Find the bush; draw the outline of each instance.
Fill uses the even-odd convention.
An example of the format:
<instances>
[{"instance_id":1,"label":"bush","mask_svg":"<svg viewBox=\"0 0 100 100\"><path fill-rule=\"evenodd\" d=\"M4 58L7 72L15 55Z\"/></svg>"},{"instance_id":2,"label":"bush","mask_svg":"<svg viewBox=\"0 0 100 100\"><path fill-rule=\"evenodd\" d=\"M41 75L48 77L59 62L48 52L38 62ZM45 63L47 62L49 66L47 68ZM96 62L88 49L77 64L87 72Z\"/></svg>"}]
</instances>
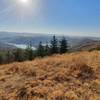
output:
<instances>
[{"instance_id":1,"label":"bush","mask_svg":"<svg viewBox=\"0 0 100 100\"><path fill-rule=\"evenodd\" d=\"M3 62L3 57L4 56L0 55L0 64L4 63Z\"/></svg>"}]
</instances>

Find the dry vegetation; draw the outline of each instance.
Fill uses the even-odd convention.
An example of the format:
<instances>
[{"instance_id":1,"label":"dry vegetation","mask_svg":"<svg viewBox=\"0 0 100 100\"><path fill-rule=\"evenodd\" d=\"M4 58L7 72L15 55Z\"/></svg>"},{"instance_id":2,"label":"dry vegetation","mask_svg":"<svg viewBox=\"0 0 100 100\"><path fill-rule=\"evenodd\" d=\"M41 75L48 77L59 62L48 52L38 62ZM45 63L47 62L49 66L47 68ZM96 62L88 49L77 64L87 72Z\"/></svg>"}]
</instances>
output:
<instances>
[{"instance_id":1,"label":"dry vegetation","mask_svg":"<svg viewBox=\"0 0 100 100\"><path fill-rule=\"evenodd\" d=\"M5 65L0 66L0 100L100 100L100 51L96 51L92 52L79 52L68 54L61 55L57 55L50 57L46 57L42 59L37 59L31 62L16 63Z\"/></svg>"}]
</instances>

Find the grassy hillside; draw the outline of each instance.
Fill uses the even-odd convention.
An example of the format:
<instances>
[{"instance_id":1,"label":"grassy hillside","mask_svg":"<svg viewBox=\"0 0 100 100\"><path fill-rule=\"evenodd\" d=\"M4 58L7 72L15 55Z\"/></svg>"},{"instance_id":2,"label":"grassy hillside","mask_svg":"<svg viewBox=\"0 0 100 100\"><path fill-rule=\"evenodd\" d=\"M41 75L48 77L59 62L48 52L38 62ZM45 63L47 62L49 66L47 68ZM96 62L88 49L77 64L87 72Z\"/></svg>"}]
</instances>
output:
<instances>
[{"instance_id":1,"label":"grassy hillside","mask_svg":"<svg viewBox=\"0 0 100 100\"><path fill-rule=\"evenodd\" d=\"M68 54L61 55L57 55L50 57L46 57L42 59L37 59L35 60L30 62L16 63L5 65L0 66L0 100L100 100L100 51L94 51L92 52L79 52Z\"/></svg>"}]
</instances>

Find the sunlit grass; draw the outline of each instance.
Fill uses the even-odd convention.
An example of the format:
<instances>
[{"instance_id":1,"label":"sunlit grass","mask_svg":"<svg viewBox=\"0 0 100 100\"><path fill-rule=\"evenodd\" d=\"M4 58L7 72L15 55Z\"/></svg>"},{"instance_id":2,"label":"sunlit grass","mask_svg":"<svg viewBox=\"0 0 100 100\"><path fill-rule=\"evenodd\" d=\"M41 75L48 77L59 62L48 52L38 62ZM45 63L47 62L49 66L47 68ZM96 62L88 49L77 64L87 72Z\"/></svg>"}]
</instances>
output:
<instances>
[{"instance_id":1,"label":"sunlit grass","mask_svg":"<svg viewBox=\"0 0 100 100\"><path fill-rule=\"evenodd\" d=\"M3 100L7 99L8 100L100 100L100 51L94 51L92 52L79 52L67 54L59 55L55 55L51 57L46 57L42 59L37 59L33 61L29 61L21 63L14 63L6 65L0 66L0 99Z\"/></svg>"}]
</instances>

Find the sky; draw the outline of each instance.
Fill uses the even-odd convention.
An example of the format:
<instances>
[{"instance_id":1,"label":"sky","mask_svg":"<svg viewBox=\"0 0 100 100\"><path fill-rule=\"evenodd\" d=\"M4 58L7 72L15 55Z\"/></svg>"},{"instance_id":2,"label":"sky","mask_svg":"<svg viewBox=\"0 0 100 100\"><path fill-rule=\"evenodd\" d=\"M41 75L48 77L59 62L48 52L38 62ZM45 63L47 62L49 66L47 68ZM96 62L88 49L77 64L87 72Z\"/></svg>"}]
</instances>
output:
<instances>
[{"instance_id":1,"label":"sky","mask_svg":"<svg viewBox=\"0 0 100 100\"><path fill-rule=\"evenodd\" d=\"M27 32L36 33L55 34L63 35L80 36L93 36L100 37L100 0L25 0L28 2L24 2L23 0L0 0L0 31L19 32Z\"/></svg>"}]
</instances>

